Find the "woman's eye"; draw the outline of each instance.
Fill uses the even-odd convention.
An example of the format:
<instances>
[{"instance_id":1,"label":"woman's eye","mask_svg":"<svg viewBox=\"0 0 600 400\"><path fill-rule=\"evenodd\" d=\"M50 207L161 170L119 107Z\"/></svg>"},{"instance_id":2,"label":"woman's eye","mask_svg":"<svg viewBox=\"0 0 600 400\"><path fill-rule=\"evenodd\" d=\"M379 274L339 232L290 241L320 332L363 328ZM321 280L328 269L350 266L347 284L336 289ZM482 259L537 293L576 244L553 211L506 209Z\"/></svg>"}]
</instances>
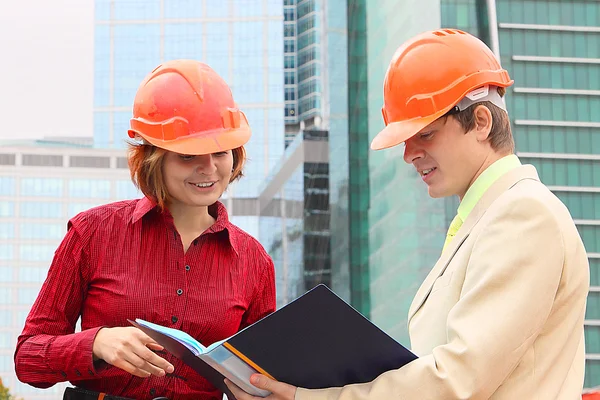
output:
<instances>
[{"instance_id":1,"label":"woman's eye","mask_svg":"<svg viewBox=\"0 0 600 400\"><path fill-rule=\"evenodd\" d=\"M420 136L420 138L425 140L429 139L433 137L433 132L425 132L427 133L422 133Z\"/></svg>"},{"instance_id":2,"label":"woman's eye","mask_svg":"<svg viewBox=\"0 0 600 400\"><path fill-rule=\"evenodd\" d=\"M223 156L228 154L228 152L226 151L222 151L224 152L219 152L213 154L216 156Z\"/></svg>"},{"instance_id":3,"label":"woman's eye","mask_svg":"<svg viewBox=\"0 0 600 400\"><path fill-rule=\"evenodd\" d=\"M189 161L194 159L196 157L193 155L182 155L178 156L184 161Z\"/></svg>"}]
</instances>

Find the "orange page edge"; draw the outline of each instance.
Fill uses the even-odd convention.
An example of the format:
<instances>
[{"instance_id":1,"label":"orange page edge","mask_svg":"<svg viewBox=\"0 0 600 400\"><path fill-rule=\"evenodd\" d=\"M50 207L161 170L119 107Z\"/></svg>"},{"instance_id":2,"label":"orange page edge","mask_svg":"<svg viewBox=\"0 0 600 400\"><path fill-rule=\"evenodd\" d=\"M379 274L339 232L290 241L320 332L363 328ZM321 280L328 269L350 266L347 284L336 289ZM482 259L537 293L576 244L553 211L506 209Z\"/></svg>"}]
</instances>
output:
<instances>
[{"instance_id":1,"label":"orange page edge","mask_svg":"<svg viewBox=\"0 0 600 400\"><path fill-rule=\"evenodd\" d=\"M223 345L229 350L241 359L260 373L270 378L271 379L276 381L276 379L274 378L267 372L252 361L242 353L230 344L228 342L224 342Z\"/></svg>"}]
</instances>

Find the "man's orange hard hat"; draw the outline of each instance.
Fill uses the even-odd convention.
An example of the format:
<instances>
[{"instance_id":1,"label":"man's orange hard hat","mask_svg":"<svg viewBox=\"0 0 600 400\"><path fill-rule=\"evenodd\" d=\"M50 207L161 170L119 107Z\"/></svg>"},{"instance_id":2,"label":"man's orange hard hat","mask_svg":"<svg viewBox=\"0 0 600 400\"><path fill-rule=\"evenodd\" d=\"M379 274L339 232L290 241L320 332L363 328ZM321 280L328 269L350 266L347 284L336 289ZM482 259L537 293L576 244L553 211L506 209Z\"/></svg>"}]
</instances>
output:
<instances>
[{"instance_id":1,"label":"man's orange hard hat","mask_svg":"<svg viewBox=\"0 0 600 400\"><path fill-rule=\"evenodd\" d=\"M236 106L229 86L211 67L199 61L182 59L165 62L152 71L142 82L136 94L133 109L133 117L130 121L130 129L128 133L131 138L138 136L153 145L174 152L191 155L209 154L233 149L242 146L249 140L251 133L246 117Z\"/></svg>"},{"instance_id":2,"label":"man's orange hard hat","mask_svg":"<svg viewBox=\"0 0 600 400\"><path fill-rule=\"evenodd\" d=\"M384 105L382 109L383 118L386 126L372 141L371 148L375 150L391 147L406 141L428 125L450 111L474 90L482 88L483 98L479 97L479 101L486 100L488 87L507 87L513 84L507 71L503 69L492 51L479 39L463 31L454 29L442 29L425 32L407 41L397 49L387 70L384 83ZM499 97L494 89L497 98L495 104Z\"/></svg>"}]
</instances>

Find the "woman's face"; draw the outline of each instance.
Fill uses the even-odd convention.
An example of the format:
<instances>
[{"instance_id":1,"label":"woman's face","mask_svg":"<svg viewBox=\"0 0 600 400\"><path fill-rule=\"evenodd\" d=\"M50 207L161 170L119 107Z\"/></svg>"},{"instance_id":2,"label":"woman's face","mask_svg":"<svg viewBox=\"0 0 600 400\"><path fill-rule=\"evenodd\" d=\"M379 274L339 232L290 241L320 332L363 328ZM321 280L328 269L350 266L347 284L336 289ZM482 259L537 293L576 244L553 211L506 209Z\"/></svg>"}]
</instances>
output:
<instances>
[{"instance_id":1,"label":"woman's face","mask_svg":"<svg viewBox=\"0 0 600 400\"><path fill-rule=\"evenodd\" d=\"M233 166L233 155L231 150L217 153L202 155L186 155L173 152L167 152L164 157L163 170L163 178L172 202L181 205L196 207L206 207L215 203L227 188L231 178Z\"/></svg>"}]
</instances>

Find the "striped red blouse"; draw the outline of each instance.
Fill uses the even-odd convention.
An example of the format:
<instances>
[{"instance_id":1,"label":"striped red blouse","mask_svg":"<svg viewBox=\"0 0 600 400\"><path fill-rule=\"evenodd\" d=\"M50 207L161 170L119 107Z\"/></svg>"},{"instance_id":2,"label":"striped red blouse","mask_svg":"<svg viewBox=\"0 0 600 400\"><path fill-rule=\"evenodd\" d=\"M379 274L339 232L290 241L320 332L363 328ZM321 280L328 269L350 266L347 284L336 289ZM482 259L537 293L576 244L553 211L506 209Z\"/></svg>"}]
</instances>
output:
<instances>
[{"instance_id":1,"label":"striped red blouse","mask_svg":"<svg viewBox=\"0 0 600 400\"><path fill-rule=\"evenodd\" d=\"M92 344L99 327L129 326L127 319L139 318L187 332L205 345L224 339L275 310L275 287L273 262L260 244L248 234L229 222L226 210L220 202L208 209L216 219L215 224L195 240L186 254L169 212L161 213L150 200L145 198L104 205L79 214L70 221L68 232L56 252L46 280L27 319L15 352L16 371L20 381L45 389L63 380L87 389L135 399L151 399L162 395L171 399L221 399L221 393L189 367L165 352L163 356L175 366L175 371L165 377L138 378L110 365L94 365L92 358ZM81 316L81 332L74 333L76 323Z\"/></svg>"}]
</instances>

